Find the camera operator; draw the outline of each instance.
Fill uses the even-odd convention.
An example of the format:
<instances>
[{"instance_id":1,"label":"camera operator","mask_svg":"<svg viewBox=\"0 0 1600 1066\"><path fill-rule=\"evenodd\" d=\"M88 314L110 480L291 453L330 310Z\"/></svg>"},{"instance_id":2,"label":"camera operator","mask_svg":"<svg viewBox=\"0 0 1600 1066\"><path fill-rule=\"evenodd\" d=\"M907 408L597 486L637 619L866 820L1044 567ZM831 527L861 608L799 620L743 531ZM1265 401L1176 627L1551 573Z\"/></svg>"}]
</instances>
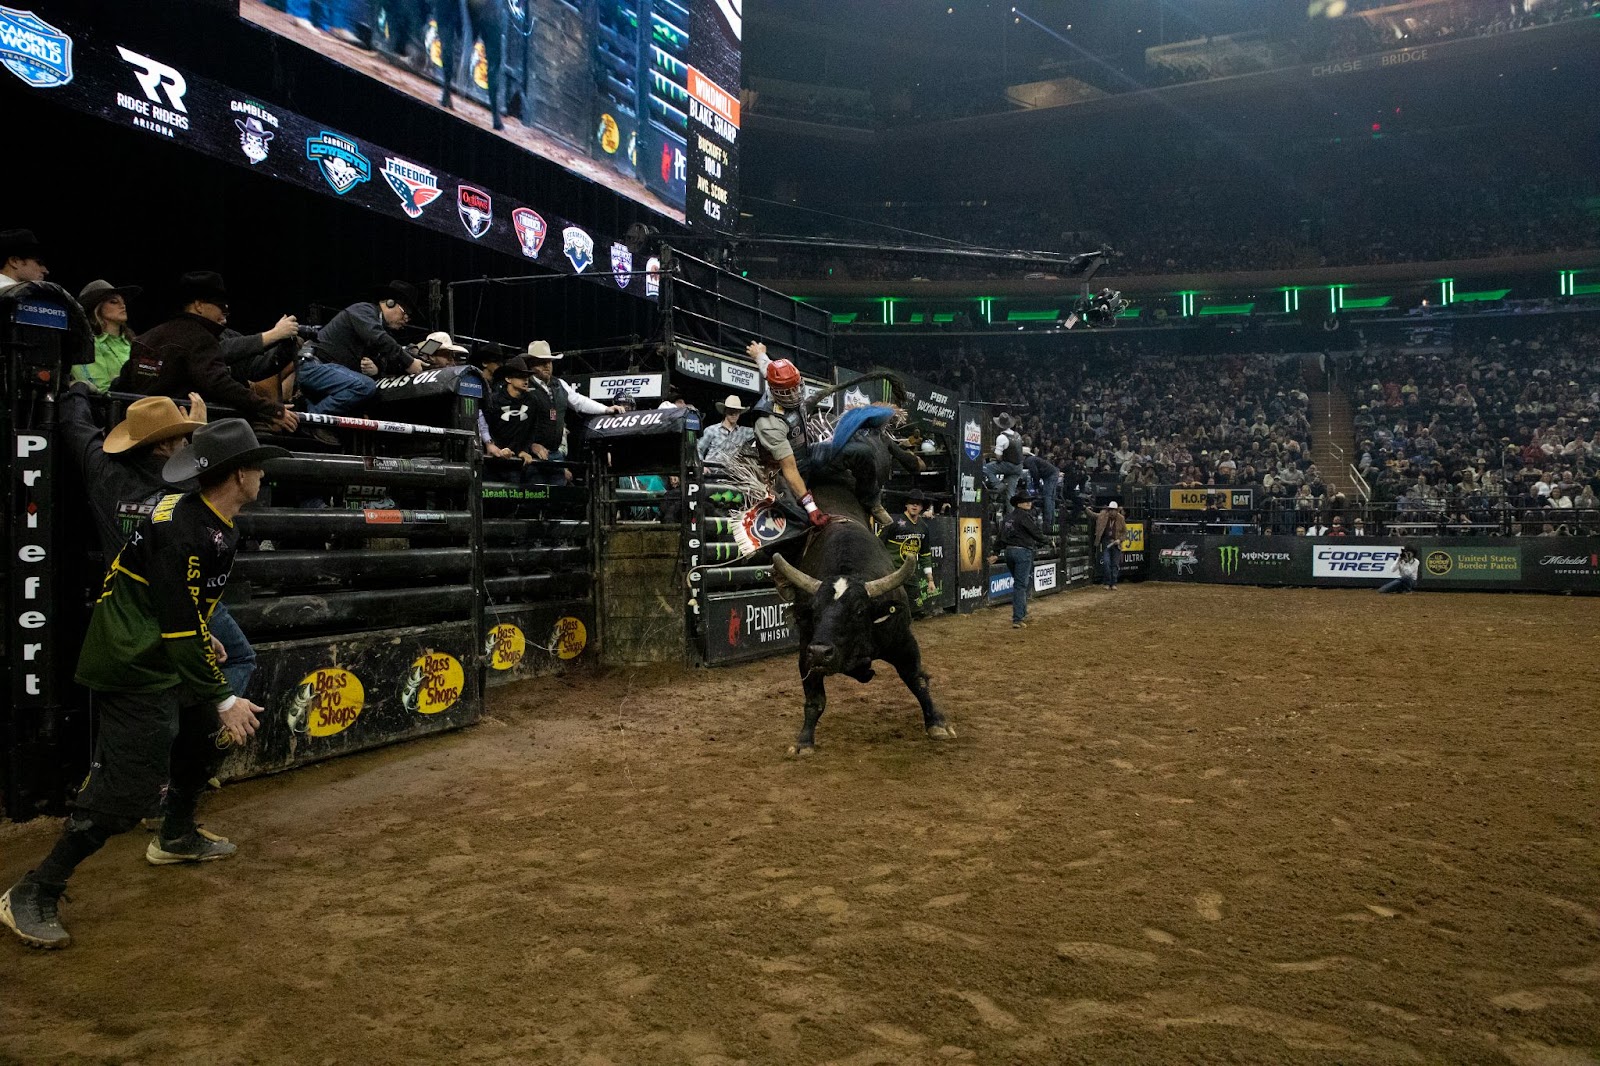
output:
<instances>
[{"instance_id":1,"label":"camera operator","mask_svg":"<svg viewBox=\"0 0 1600 1066\"><path fill-rule=\"evenodd\" d=\"M341 311L317 333L314 354L301 356L297 373L299 388L308 399L307 412L317 414L347 414L363 408L376 394L375 378L418 374L425 366L413 350L401 344L393 335L414 321L420 325L423 319L421 293L409 283L397 280L375 290L368 299L356 302Z\"/></svg>"},{"instance_id":2,"label":"camera operator","mask_svg":"<svg viewBox=\"0 0 1600 1066\"><path fill-rule=\"evenodd\" d=\"M1381 593L1402 593L1415 591L1419 574L1419 561L1414 549L1408 545L1402 547L1396 564L1397 576L1377 589Z\"/></svg>"}]
</instances>

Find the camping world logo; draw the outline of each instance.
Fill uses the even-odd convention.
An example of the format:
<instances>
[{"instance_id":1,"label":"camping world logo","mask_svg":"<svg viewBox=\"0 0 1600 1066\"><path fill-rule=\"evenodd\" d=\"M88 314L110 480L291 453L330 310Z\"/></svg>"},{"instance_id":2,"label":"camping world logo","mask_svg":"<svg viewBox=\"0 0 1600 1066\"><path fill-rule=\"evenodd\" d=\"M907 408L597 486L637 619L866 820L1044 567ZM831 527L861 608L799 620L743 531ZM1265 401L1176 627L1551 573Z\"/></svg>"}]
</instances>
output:
<instances>
[{"instance_id":1,"label":"camping world logo","mask_svg":"<svg viewBox=\"0 0 1600 1066\"><path fill-rule=\"evenodd\" d=\"M407 216L414 219L420 217L424 208L438 198L442 193L435 175L427 169L398 158L386 157L382 173L386 181L399 198L403 209Z\"/></svg>"},{"instance_id":2,"label":"camping world logo","mask_svg":"<svg viewBox=\"0 0 1600 1066\"><path fill-rule=\"evenodd\" d=\"M512 212L512 220L521 251L527 258L536 259L540 252L547 233L547 225L542 216L530 209L520 206Z\"/></svg>"},{"instance_id":3,"label":"camping world logo","mask_svg":"<svg viewBox=\"0 0 1600 1066\"><path fill-rule=\"evenodd\" d=\"M563 232L563 251L573 266L576 272L581 273L593 264L594 248L594 239L578 226L567 226Z\"/></svg>"},{"instance_id":4,"label":"camping world logo","mask_svg":"<svg viewBox=\"0 0 1600 1066\"><path fill-rule=\"evenodd\" d=\"M369 181L372 175L371 163L359 150L354 142L335 133L324 131L306 140L306 158L316 163L328 184L336 194L342 196L361 183Z\"/></svg>"},{"instance_id":5,"label":"camping world logo","mask_svg":"<svg viewBox=\"0 0 1600 1066\"><path fill-rule=\"evenodd\" d=\"M73 80L72 54L72 38L30 12L0 7L0 63L30 87L44 89L62 87Z\"/></svg>"},{"instance_id":6,"label":"camping world logo","mask_svg":"<svg viewBox=\"0 0 1600 1066\"><path fill-rule=\"evenodd\" d=\"M458 190L458 214L467 233L474 239L482 238L489 230L492 224L492 201L490 195L483 190L467 185L459 185Z\"/></svg>"}]
</instances>

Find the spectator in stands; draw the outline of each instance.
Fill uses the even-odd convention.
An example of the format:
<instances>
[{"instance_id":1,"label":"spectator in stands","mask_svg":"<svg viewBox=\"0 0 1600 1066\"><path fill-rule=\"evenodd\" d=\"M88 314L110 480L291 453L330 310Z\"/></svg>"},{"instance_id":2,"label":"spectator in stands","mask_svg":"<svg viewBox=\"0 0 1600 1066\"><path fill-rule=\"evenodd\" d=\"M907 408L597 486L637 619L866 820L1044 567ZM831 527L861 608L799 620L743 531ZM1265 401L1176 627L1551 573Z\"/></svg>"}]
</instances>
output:
<instances>
[{"instance_id":1,"label":"spectator in stands","mask_svg":"<svg viewBox=\"0 0 1600 1066\"><path fill-rule=\"evenodd\" d=\"M703 463L723 465L743 446L754 438L753 430L738 424L739 417L749 409L737 394L729 394L724 401L718 402L715 406L722 419L704 430L697 443L697 453Z\"/></svg>"},{"instance_id":2,"label":"spectator in stands","mask_svg":"<svg viewBox=\"0 0 1600 1066\"><path fill-rule=\"evenodd\" d=\"M1397 576L1379 588L1379 593L1400 593L1414 591L1418 580L1419 562L1415 551L1409 546L1403 546L1396 564Z\"/></svg>"},{"instance_id":3,"label":"spectator in stands","mask_svg":"<svg viewBox=\"0 0 1600 1066\"><path fill-rule=\"evenodd\" d=\"M1095 521L1093 544L1101 559L1102 573L1107 589L1114 591L1117 587L1122 559L1122 543L1126 533L1126 519L1117 501L1111 500L1103 510L1096 511L1092 508L1086 508L1087 512Z\"/></svg>"},{"instance_id":4,"label":"spectator in stands","mask_svg":"<svg viewBox=\"0 0 1600 1066\"><path fill-rule=\"evenodd\" d=\"M32 231L25 229L0 230L0 291L16 284L44 281L48 279L49 271L44 262L44 249Z\"/></svg>"},{"instance_id":5,"label":"spectator in stands","mask_svg":"<svg viewBox=\"0 0 1600 1066\"><path fill-rule=\"evenodd\" d=\"M96 392L107 392L128 361L134 334L130 327L126 300L143 292L139 286L113 286L106 280L94 280L81 290L78 299L95 335L95 360L89 364L75 365L72 369L73 380L87 383Z\"/></svg>"},{"instance_id":6,"label":"spectator in stands","mask_svg":"<svg viewBox=\"0 0 1600 1066\"><path fill-rule=\"evenodd\" d=\"M414 320L423 321L423 303L417 288L398 279L374 291L370 298L347 306L318 332L313 355L300 358L297 374L298 387L308 400L307 413L336 415L360 411L376 394L375 378L419 374L425 367L414 351L404 346L393 336Z\"/></svg>"},{"instance_id":7,"label":"spectator in stands","mask_svg":"<svg viewBox=\"0 0 1600 1066\"><path fill-rule=\"evenodd\" d=\"M1032 512L1033 497L1025 492L1020 492L1010 498L1011 511L1001 524L997 545L1013 580L1012 599L1012 628L1019 629L1027 626L1028 597L1032 587L1035 552L1047 544L1045 536Z\"/></svg>"},{"instance_id":8,"label":"spectator in stands","mask_svg":"<svg viewBox=\"0 0 1600 1066\"><path fill-rule=\"evenodd\" d=\"M280 402L257 394L229 374L219 340L228 318L228 292L221 274L200 270L183 275L178 283L182 312L141 335L131 346L130 358L115 386L122 390L150 395L180 396L197 391L209 404L222 405L258 424L277 430L292 431L298 424L297 417Z\"/></svg>"}]
</instances>

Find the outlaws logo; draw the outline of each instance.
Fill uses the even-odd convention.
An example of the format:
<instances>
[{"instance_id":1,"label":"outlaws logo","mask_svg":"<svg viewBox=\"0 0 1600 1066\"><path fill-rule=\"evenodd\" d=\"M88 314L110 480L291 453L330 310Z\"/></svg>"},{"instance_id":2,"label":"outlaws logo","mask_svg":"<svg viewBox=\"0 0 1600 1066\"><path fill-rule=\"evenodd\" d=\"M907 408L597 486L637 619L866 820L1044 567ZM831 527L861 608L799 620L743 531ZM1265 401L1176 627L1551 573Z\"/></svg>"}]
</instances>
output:
<instances>
[{"instance_id":1,"label":"outlaws logo","mask_svg":"<svg viewBox=\"0 0 1600 1066\"><path fill-rule=\"evenodd\" d=\"M420 217L424 208L438 198L442 193L435 175L427 169L397 158L386 157L382 173L386 181L399 198L404 212L413 219Z\"/></svg>"},{"instance_id":2,"label":"outlaws logo","mask_svg":"<svg viewBox=\"0 0 1600 1066\"><path fill-rule=\"evenodd\" d=\"M581 273L593 264L594 248L594 240L587 232L576 226L567 226L563 232L563 250L576 272Z\"/></svg>"},{"instance_id":3,"label":"outlaws logo","mask_svg":"<svg viewBox=\"0 0 1600 1066\"><path fill-rule=\"evenodd\" d=\"M614 278L619 288L627 289L631 281L631 273L633 266L633 257L629 249L622 242L614 242L611 246L610 251L611 261Z\"/></svg>"},{"instance_id":4,"label":"outlaws logo","mask_svg":"<svg viewBox=\"0 0 1600 1066\"><path fill-rule=\"evenodd\" d=\"M489 230L492 224L492 200L488 193L478 188L466 185L458 185L458 214L467 233L474 239L482 238Z\"/></svg>"},{"instance_id":5,"label":"outlaws logo","mask_svg":"<svg viewBox=\"0 0 1600 1066\"><path fill-rule=\"evenodd\" d=\"M306 158L316 163L326 181L336 194L343 196L357 185L370 181L372 170L370 160L361 153L354 142L335 133L324 131L306 140Z\"/></svg>"},{"instance_id":6,"label":"outlaws logo","mask_svg":"<svg viewBox=\"0 0 1600 1066\"><path fill-rule=\"evenodd\" d=\"M536 259L541 251L548 227L542 216L530 209L520 206L512 212L512 220L521 251L527 258Z\"/></svg>"},{"instance_id":7,"label":"outlaws logo","mask_svg":"<svg viewBox=\"0 0 1600 1066\"><path fill-rule=\"evenodd\" d=\"M42 89L62 87L73 80L72 54L72 38L30 12L0 7L0 63L30 87Z\"/></svg>"}]
</instances>

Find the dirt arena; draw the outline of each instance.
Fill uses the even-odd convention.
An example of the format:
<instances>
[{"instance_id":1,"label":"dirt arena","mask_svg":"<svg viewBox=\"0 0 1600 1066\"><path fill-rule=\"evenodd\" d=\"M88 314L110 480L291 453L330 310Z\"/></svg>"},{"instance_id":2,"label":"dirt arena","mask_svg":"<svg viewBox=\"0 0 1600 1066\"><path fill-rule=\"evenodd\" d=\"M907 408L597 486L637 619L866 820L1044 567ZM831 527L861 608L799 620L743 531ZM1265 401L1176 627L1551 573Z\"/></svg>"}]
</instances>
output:
<instances>
[{"instance_id":1,"label":"dirt arena","mask_svg":"<svg viewBox=\"0 0 1600 1066\"><path fill-rule=\"evenodd\" d=\"M721 671L549 679L494 694L490 720L469 732L227 788L204 815L243 847L238 860L191 869L147 867L142 833L118 839L82 868L64 912L77 943L52 955L0 940L0 1063L947 1063L1592 1063L1600 1045L1600 600L1538 596L1412 595L1149 585L1071 593L1037 603L1034 628L1014 633L1003 611L931 622L920 630L938 696L961 736L941 746L923 739L910 695L893 679L835 682L812 759L784 755L799 721L800 688L791 660ZM0 876L9 884L49 845L55 825L0 828Z\"/></svg>"}]
</instances>

